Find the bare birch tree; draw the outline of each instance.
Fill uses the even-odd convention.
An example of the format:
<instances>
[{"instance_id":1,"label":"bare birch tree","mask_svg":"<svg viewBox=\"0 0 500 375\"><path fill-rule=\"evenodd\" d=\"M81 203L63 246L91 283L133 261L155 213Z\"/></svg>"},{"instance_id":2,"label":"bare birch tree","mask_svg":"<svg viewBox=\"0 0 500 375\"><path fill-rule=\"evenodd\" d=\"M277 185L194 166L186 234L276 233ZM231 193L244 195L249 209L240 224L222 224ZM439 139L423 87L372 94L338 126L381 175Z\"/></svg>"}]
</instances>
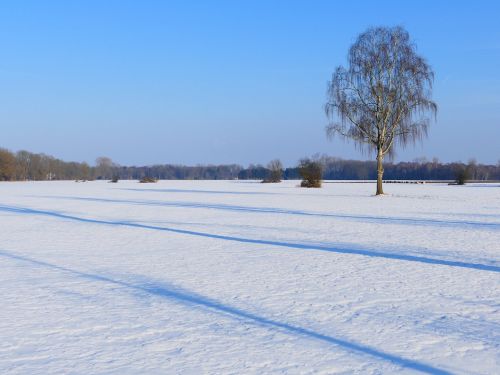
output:
<instances>
[{"instance_id":1,"label":"bare birch tree","mask_svg":"<svg viewBox=\"0 0 500 375\"><path fill-rule=\"evenodd\" d=\"M378 27L369 29L360 35L349 51L347 69L341 66L337 67L328 86L325 112L330 121L327 130L327 136L339 135L343 138L352 140L361 148L376 152L377 168L377 184L376 195L383 194L382 180L383 176L383 160L386 155L393 155L395 143L403 147L410 143L414 143L426 136L429 124L428 114L436 115L437 105L431 100L431 96L434 73L424 58L417 54L416 47L410 40L408 32L401 27Z\"/></svg>"}]
</instances>

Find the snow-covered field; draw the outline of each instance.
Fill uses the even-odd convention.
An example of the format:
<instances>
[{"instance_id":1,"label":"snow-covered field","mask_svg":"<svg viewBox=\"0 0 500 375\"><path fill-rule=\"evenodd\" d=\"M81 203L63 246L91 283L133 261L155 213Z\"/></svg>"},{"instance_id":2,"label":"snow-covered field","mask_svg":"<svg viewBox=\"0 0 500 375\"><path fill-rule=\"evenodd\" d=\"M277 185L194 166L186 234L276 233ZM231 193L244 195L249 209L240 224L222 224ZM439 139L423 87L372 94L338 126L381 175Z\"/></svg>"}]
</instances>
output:
<instances>
[{"instance_id":1,"label":"snow-covered field","mask_svg":"<svg viewBox=\"0 0 500 375\"><path fill-rule=\"evenodd\" d=\"M500 184L456 186L436 185L385 185L388 196L374 197L374 184L326 183L322 189L298 189L296 180L274 185L243 181L162 181L154 185L120 181L117 185L104 182L44 182L0 183L0 374L253 374L272 373L365 374L416 373L500 374Z\"/></svg>"}]
</instances>

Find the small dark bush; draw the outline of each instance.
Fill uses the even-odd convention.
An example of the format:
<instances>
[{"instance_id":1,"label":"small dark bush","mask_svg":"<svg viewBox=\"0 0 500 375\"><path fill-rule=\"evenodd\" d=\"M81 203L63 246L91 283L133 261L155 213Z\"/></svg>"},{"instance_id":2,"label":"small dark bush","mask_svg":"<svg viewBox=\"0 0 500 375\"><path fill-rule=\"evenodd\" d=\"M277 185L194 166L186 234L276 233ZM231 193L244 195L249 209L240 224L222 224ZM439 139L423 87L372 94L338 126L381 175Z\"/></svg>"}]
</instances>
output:
<instances>
[{"instance_id":1,"label":"small dark bush","mask_svg":"<svg viewBox=\"0 0 500 375\"><path fill-rule=\"evenodd\" d=\"M322 166L320 162L316 161L307 158L301 160L298 167L299 169L299 173L302 178L301 187L312 188L320 188L322 183L321 179L322 177Z\"/></svg>"},{"instance_id":2,"label":"small dark bush","mask_svg":"<svg viewBox=\"0 0 500 375\"><path fill-rule=\"evenodd\" d=\"M465 185L465 184L470 177L469 176L469 172L467 167L462 167L456 171L456 179L455 181L457 185Z\"/></svg>"},{"instance_id":3,"label":"small dark bush","mask_svg":"<svg viewBox=\"0 0 500 375\"><path fill-rule=\"evenodd\" d=\"M113 183L117 183L119 180L118 176L115 176L108 182Z\"/></svg>"},{"instance_id":4,"label":"small dark bush","mask_svg":"<svg viewBox=\"0 0 500 375\"><path fill-rule=\"evenodd\" d=\"M150 177L144 177L138 182L143 183L155 183L158 181L154 178Z\"/></svg>"},{"instance_id":5,"label":"small dark bush","mask_svg":"<svg viewBox=\"0 0 500 375\"><path fill-rule=\"evenodd\" d=\"M307 180L303 180L302 179L300 187L311 188L321 188L322 183L321 180L313 181Z\"/></svg>"}]
</instances>

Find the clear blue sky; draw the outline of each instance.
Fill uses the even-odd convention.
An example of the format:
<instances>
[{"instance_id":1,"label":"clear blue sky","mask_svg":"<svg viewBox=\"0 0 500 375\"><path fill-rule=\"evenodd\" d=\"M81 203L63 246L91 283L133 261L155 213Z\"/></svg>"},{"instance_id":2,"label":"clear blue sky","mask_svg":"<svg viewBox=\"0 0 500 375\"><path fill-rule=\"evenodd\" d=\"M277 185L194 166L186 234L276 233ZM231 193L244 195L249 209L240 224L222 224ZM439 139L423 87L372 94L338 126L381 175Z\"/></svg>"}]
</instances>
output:
<instances>
[{"instance_id":1,"label":"clear blue sky","mask_svg":"<svg viewBox=\"0 0 500 375\"><path fill-rule=\"evenodd\" d=\"M122 164L139 165L158 163L265 163L273 158L281 158L285 165L294 165L300 157L318 152L346 158L367 159L352 144L341 141L328 142L323 131L327 122L323 111L326 83L335 67L346 62L347 50L358 34L370 26L403 25L436 72L434 99L439 104L438 121L432 124L429 138L424 143L398 152L396 160L411 160L419 156L436 157L443 161L466 160L475 156L479 162L496 163L500 158L500 8L499 2L419 1L255 1L126 1L122 0L42 1L11 0L0 4L0 146L15 150L23 149L47 153L66 160L94 162L97 156L105 155Z\"/></svg>"}]
</instances>

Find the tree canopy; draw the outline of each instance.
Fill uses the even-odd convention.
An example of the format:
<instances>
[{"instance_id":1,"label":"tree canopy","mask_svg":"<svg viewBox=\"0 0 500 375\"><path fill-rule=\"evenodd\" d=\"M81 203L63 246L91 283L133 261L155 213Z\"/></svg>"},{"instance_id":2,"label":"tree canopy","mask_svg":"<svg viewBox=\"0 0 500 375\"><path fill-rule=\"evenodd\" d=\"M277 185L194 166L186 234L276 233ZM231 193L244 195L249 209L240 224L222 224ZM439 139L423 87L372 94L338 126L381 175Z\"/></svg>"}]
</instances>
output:
<instances>
[{"instance_id":1,"label":"tree canopy","mask_svg":"<svg viewBox=\"0 0 500 375\"><path fill-rule=\"evenodd\" d=\"M325 111L330 121L327 127L328 136L339 135L343 138L353 140L357 146L376 152L378 164L378 175L377 194L382 194L383 157L394 154L394 145L398 144L403 147L426 136L430 120L429 114L436 115L437 105L431 99L432 88L434 73L424 58L417 54L416 46L411 42L408 32L401 27L378 27L369 29L360 35L349 51L347 68L340 66L336 68L328 85L327 100Z\"/></svg>"}]
</instances>

